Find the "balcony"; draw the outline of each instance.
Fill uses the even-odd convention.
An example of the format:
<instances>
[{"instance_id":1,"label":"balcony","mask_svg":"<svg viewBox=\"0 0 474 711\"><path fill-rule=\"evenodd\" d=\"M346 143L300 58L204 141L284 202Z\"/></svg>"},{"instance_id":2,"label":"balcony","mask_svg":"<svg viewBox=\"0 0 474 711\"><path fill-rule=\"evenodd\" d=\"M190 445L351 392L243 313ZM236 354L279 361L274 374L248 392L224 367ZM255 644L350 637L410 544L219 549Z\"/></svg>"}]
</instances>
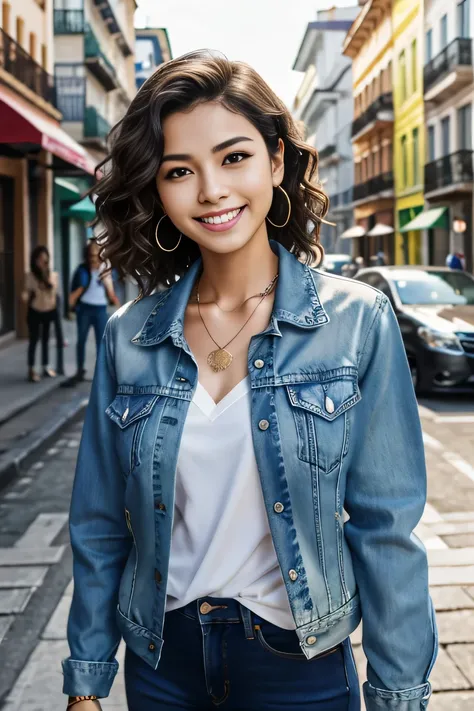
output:
<instances>
[{"instance_id":1,"label":"balcony","mask_svg":"<svg viewBox=\"0 0 474 711\"><path fill-rule=\"evenodd\" d=\"M111 127L107 121L102 117L94 107L89 106L85 108L84 115L84 138L87 139L98 141L103 144L111 129Z\"/></svg>"},{"instance_id":2,"label":"balcony","mask_svg":"<svg viewBox=\"0 0 474 711\"><path fill-rule=\"evenodd\" d=\"M98 41L91 29L88 27L85 36L85 64L91 72L101 83L108 92L118 87L118 82L116 72L113 66L103 53L101 49Z\"/></svg>"},{"instance_id":3,"label":"balcony","mask_svg":"<svg viewBox=\"0 0 474 711\"><path fill-rule=\"evenodd\" d=\"M362 183L354 185L353 190L353 199L354 203L359 203L374 200L393 197L394 179L392 170L385 173L377 175Z\"/></svg>"},{"instance_id":4,"label":"balcony","mask_svg":"<svg viewBox=\"0 0 474 711\"><path fill-rule=\"evenodd\" d=\"M56 102L54 78L50 75L14 40L0 28L0 68L4 70L13 76L17 80L40 97L54 106L56 106Z\"/></svg>"},{"instance_id":5,"label":"balcony","mask_svg":"<svg viewBox=\"0 0 474 711\"><path fill-rule=\"evenodd\" d=\"M393 123L393 97L391 92L380 95L367 109L367 110L354 120L352 124L352 141L357 140L373 130L389 125Z\"/></svg>"},{"instance_id":6,"label":"balcony","mask_svg":"<svg viewBox=\"0 0 474 711\"><path fill-rule=\"evenodd\" d=\"M54 31L55 35L70 34L83 34L85 30L84 14L83 10L62 10L54 9Z\"/></svg>"},{"instance_id":7,"label":"balcony","mask_svg":"<svg viewBox=\"0 0 474 711\"><path fill-rule=\"evenodd\" d=\"M93 0L101 14L105 24L110 34L115 36L117 43L125 57L129 56L133 53L133 49L130 45L129 41L125 35L117 21L113 8L114 3L113 0Z\"/></svg>"},{"instance_id":8,"label":"balcony","mask_svg":"<svg viewBox=\"0 0 474 711\"><path fill-rule=\"evenodd\" d=\"M424 100L436 103L443 102L462 88L473 81L472 52L472 40L468 38L457 38L452 42L424 67Z\"/></svg>"},{"instance_id":9,"label":"balcony","mask_svg":"<svg viewBox=\"0 0 474 711\"><path fill-rule=\"evenodd\" d=\"M427 197L446 194L456 192L471 192L474 178L473 171L473 151L464 149L431 162L425 165L425 194Z\"/></svg>"},{"instance_id":10,"label":"balcony","mask_svg":"<svg viewBox=\"0 0 474 711\"><path fill-rule=\"evenodd\" d=\"M333 194L330 198L330 209L331 213L341 213L350 208L352 204L353 196L353 187L339 193Z\"/></svg>"}]
</instances>

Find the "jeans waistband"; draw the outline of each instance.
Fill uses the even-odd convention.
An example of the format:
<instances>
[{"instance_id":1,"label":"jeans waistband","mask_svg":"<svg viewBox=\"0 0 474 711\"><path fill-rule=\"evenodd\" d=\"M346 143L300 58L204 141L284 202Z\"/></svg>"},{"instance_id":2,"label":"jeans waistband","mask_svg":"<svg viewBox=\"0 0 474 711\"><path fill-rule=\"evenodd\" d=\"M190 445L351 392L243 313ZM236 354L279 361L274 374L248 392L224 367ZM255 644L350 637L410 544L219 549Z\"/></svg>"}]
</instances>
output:
<instances>
[{"instance_id":1,"label":"jeans waistband","mask_svg":"<svg viewBox=\"0 0 474 711\"><path fill-rule=\"evenodd\" d=\"M244 626L245 634L248 639L253 639L253 613L246 607L233 598L222 598L204 597L196 600L179 609L179 611L189 617L194 619L202 625L225 623L230 624L242 623Z\"/></svg>"}]
</instances>

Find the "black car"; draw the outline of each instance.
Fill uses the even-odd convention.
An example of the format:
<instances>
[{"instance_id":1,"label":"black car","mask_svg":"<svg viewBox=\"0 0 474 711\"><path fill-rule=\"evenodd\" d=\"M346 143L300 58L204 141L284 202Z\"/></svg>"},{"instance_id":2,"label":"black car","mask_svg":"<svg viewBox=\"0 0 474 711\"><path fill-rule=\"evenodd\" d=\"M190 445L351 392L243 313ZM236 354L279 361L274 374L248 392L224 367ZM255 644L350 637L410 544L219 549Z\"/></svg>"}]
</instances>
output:
<instances>
[{"instance_id":1,"label":"black car","mask_svg":"<svg viewBox=\"0 0 474 711\"><path fill-rule=\"evenodd\" d=\"M416 392L465 391L474 392L474 278L467 273L442 267L406 266L391 266L364 269L358 272L355 278L378 289L388 296L396 313L404 342Z\"/></svg>"}]
</instances>

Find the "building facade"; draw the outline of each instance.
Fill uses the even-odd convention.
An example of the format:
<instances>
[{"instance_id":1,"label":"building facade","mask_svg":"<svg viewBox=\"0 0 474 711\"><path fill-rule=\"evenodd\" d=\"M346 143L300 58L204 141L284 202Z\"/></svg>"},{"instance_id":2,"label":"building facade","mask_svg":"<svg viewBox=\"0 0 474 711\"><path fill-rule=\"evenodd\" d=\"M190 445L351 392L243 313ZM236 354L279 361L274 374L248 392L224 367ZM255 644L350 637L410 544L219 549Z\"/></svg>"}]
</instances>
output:
<instances>
[{"instance_id":1,"label":"building facade","mask_svg":"<svg viewBox=\"0 0 474 711\"><path fill-rule=\"evenodd\" d=\"M160 65L168 61L172 58L171 48L168 33L165 28L154 28L146 27L144 28L137 28L135 34L135 58L136 88L138 90Z\"/></svg>"},{"instance_id":2,"label":"building facade","mask_svg":"<svg viewBox=\"0 0 474 711\"><path fill-rule=\"evenodd\" d=\"M36 245L46 245L54 255L53 228L53 177L72 170L84 176L93 172L93 163L86 150L61 129L60 123L62 116L57 104L56 88L53 75L53 15L52 4L43 0L3 0L1 8L0 47L0 339L25 335L26 308L21 299L25 274L29 269L30 253Z\"/></svg>"},{"instance_id":3,"label":"building facade","mask_svg":"<svg viewBox=\"0 0 474 711\"><path fill-rule=\"evenodd\" d=\"M364 230L364 234L353 239L353 253L364 258L367 264L372 256L382 249L388 262L393 263L395 256L394 238L394 194L393 139L394 112L392 87L393 55L392 12L391 0L369 0L361 9L346 37L343 48L344 54L353 60L354 118L351 131L354 156L354 184L353 203L355 224Z\"/></svg>"},{"instance_id":4,"label":"building facade","mask_svg":"<svg viewBox=\"0 0 474 711\"><path fill-rule=\"evenodd\" d=\"M424 92L426 123L426 160L424 168L424 195L427 208L442 208L437 212L430 212L432 217L422 235L426 263L438 265L444 264L448 253L453 250L464 253L468 270L473 270L473 229L472 214L473 184L473 145L472 141L473 121L472 105L474 96L472 44L472 31L468 0L425 0L424 31L425 47ZM455 232L453 228L460 219L465 232Z\"/></svg>"},{"instance_id":5,"label":"building facade","mask_svg":"<svg viewBox=\"0 0 474 711\"><path fill-rule=\"evenodd\" d=\"M423 162L425 147L423 77L423 0L392 0L393 36L394 134L395 210L396 235L395 240L395 263L400 264L423 264L422 240L419 231L403 231L406 225L411 222L424 208L424 179Z\"/></svg>"},{"instance_id":6,"label":"building facade","mask_svg":"<svg viewBox=\"0 0 474 711\"><path fill-rule=\"evenodd\" d=\"M330 200L330 210L326 220L335 223L335 227L323 224L321 228L321 242L328 253L347 250L347 244L340 240L340 236L353 222L352 205L353 168L351 138L351 131L353 104L352 97L352 74L351 59L342 55L342 45L347 32L357 13L357 7L341 7L317 12L317 21L309 23L292 69L304 72L303 80L294 102L293 113L295 120L304 122L306 140L319 151L319 177Z\"/></svg>"},{"instance_id":7,"label":"building facade","mask_svg":"<svg viewBox=\"0 0 474 711\"><path fill-rule=\"evenodd\" d=\"M54 69L58 108L62 111L62 127L92 155L96 165L107 156L107 137L112 127L122 118L136 93L135 76L135 33L134 26L135 0L54 0L53 24L54 28ZM91 228L86 226L92 216L70 210L91 184L72 172L65 181L55 182L54 205L56 266L61 273L63 292L68 292L73 271L82 258L83 245L92 234Z\"/></svg>"}]
</instances>

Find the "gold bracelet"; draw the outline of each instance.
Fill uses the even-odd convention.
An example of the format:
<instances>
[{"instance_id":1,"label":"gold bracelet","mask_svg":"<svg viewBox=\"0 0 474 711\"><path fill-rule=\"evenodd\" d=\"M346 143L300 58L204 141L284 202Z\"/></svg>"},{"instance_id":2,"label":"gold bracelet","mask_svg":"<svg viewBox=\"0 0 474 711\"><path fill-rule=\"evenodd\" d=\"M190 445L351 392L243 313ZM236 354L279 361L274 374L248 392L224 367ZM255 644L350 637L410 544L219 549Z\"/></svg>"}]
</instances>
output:
<instances>
[{"instance_id":1,"label":"gold bracelet","mask_svg":"<svg viewBox=\"0 0 474 711\"><path fill-rule=\"evenodd\" d=\"M67 706L67 710L68 709L72 707L78 703L85 700L93 700L98 701L98 697L94 695L90 695L86 696L79 696L69 697L69 701Z\"/></svg>"}]
</instances>

